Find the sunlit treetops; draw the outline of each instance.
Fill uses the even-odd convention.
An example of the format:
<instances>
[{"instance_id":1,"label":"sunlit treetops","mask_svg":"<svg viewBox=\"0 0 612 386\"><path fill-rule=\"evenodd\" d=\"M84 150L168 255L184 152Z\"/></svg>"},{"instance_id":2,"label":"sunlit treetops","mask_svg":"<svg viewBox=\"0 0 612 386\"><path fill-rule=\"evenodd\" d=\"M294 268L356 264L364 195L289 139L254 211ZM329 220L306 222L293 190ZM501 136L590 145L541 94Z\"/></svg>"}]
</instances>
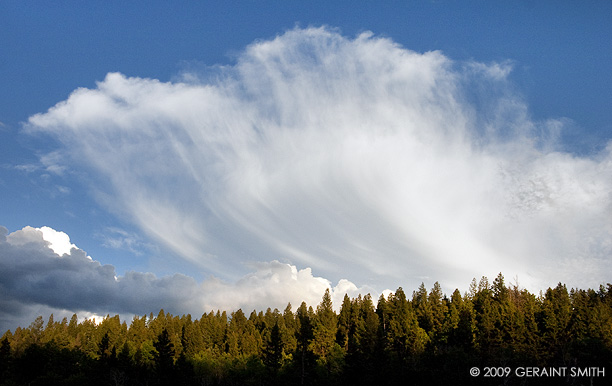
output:
<instances>
[{"instance_id":1,"label":"sunlit treetops","mask_svg":"<svg viewBox=\"0 0 612 386\"><path fill-rule=\"evenodd\" d=\"M369 294L352 298L345 296L338 312L334 311L329 290L324 293L320 304L314 309L303 303L294 311L290 303L284 310L253 311L247 316L242 310L209 312L196 319L189 315L174 316L161 309L156 316L135 316L129 325L118 316L108 316L97 324L90 320L78 321L77 315L59 320L50 315L46 323L41 315L27 327L4 333L0 350L1 384L20 384L47 377L88 377L95 373L102 384L117 376L159 384L170 383L180 375L183 384L200 383L230 384L258 380L282 384L339 384L350 383L379 384L382 373L387 384L399 383L407 374L430 383L460 382L471 365L520 364L534 366L550 366L570 363L587 366L612 365L612 285L602 286L597 290L568 289L561 283L537 296L515 286L507 286L501 273L490 285L486 277L471 283L469 292L462 295L457 289L448 297L437 282L428 291L423 283L410 297L400 288L375 302Z\"/></svg>"}]
</instances>

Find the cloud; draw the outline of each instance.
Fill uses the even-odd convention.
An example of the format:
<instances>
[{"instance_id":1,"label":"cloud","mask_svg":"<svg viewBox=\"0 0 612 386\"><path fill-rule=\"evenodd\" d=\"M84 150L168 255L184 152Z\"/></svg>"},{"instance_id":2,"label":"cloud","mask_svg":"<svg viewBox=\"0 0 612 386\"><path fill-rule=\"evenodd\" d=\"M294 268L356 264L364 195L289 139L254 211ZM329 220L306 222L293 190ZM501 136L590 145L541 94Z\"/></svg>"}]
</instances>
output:
<instances>
[{"instance_id":1,"label":"cloud","mask_svg":"<svg viewBox=\"0 0 612 386\"><path fill-rule=\"evenodd\" d=\"M65 171L66 167L61 164L62 163L61 156L60 152L51 152L40 156L39 163L35 164L31 163L27 164L22 164L11 166L15 169L27 173L41 172L43 177L45 176L48 177L52 174L61 176Z\"/></svg>"},{"instance_id":2,"label":"cloud","mask_svg":"<svg viewBox=\"0 0 612 386\"><path fill-rule=\"evenodd\" d=\"M330 289L334 306L339 309L345 294L355 297L361 293L372 293L375 297L377 294L373 289L366 287L359 288L352 282L342 279L333 287L330 281L321 277L315 277L310 268L298 270L296 266L275 261L253 264L254 271L244 276L232 286L214 279L206 281L202 284L203 290L206 294L205 309L233 309L248 307L262 310L269 307L282 309L288 302L292 303L294 311L305 300L309 305L316 306L320 301L322 295L326 289Z\"/></svg>"},{"instance_id":3,"label":"cloud","mask_svg":"<svg viewBox=\"0 0 612 386\"><path fill-rule=\"evenodd\" d=\"M139 256L144 254L143 250L155 250L154 246L143 241L141 239L137 234L131 233L116 227L106 227L104 231L99 233L97 237L103 241L103 246L112 249L120 249L129 251L134 254Z\"/></svg>"},{"instance_id":4,"label":"cloud","mask_svg":"<svg viewBox=\"0 0 612 386\"><path fill-rule=\"evenodd\" d=\"M3 295L0 301L0 331L28 325L37 315L54 313L56 317L69 316L75 312L81 316L115 314L127 315L156 313L161 308L174 314L190 313L196 316L217 309L232 311L242 307L246 312L255 309L264 310L268 307L283 309L289 301L296 307L303 301L314 306L319 303L324 290L330 288L338 308L345 293L354 296L370 289L360 288L345 280L341 281L333 288L328 280L313 276L310 268L299 270L294 266L276 261L254 264L250 273L233 284L212 277L198 284L192 277L180 274L158 277L154 274L131 271L122 276L117 276L113 266L100 264L70 242L68 235L48 227L37 228L27 227L9 234L6 228L0 227L0 288Z\"/></svg>"},{"instance_id":5,"label":"cloud","mask_svg":"<svg viewBox=\"0 0 612 386\"><path fill-rule=\"evenodd\" d=\"M65 254L69 254L73 248L77 249L76 245L72 244L69 237L66 233L57 231L49 227L43 226L42 228L36 229L30 227L26 227L21 231L24 233L41 232L43 240L49 243L49 248L55 253L60 256ZM10 237L13 238L14 234Z\"/></svg>"},{"instance_id":6,"label":"cloud","mask_svg":"<svg viewBox=\"0 0 612 386\"><path fill-rule=\"evenodd\" d=\"M348 279L382 289L400 284L413 289L425 278L439 281L448 288L465 287L474 276L504 274L536 289L562 281L571 286L595 286L609 279L605 273L612 254L612 144L597 154L579 156L562 150L558 133L569 128L563 117L540 123L530 119L528 107L509 81L510 63L456 63L439 52L416 53L368 32L351 40L328 28L293 29L273 39L255 42L243 51L233 66L215 67L211 73L190 73L180 82L169 83L111 73L93 89L78 89L65 101L29 119L26 131L48 133L61 141L66 167L85 171L110 183L93 187L98 197L111 211L136 223L145 233L219 277L236 280L248 273L244 264L277 259L312 268L332 280Z\"/></svg>"}]
</instances>

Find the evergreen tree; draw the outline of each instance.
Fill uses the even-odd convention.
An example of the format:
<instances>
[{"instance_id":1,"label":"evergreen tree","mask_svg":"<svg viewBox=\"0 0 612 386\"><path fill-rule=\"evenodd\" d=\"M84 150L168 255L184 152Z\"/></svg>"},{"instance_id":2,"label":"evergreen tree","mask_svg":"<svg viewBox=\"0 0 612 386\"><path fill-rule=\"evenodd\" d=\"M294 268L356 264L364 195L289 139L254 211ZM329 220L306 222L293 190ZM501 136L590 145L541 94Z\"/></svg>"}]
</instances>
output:
<instances>
[{"instance_id":1,"label":"evergreen tree","mask_svg":"<svg viewBox=\"0 0 612 386\"><path fill-rule=\"evenodd\" d=\"M344 352L340 346L336 343L337 327L337 316L334 312L330 293L329 289L326 289L321 302L317 307L313 325L313 338L309 346L310 350L317 358L317 362L321 369L323 378L328 379L335 377L340 373L344 363Z\"/></svg>"},{"instance_id":2,"label":"evergreen tree","mask_svg":"<svg viewBox=\"0 0 612 386\"><path fill-rule=\"evenodd\" d=\"M536 313L537 305L535 296L531 294L526 290L520 290L516 286L509 291L510 303L510 313L508 325L509 327L509 333L506 339L506 344L514 353L515 360L519 361L528 362L539 363L539 349L540 343L538 338L539 334L536 317Z\"/></svg>"},{"instance_id":3,"label":"evergreen tree","mask_svg":"<svg viewBox=\"0 0 612 386\"><path fill-rule=\"evenodd\" d=\"M30 344L40 344L44 331L43 327L44 325L44 321L42 316L38 316L30 325L28 329L29 332ZM51 320L52 322L52 317Z\"/></svg>"},{"instance_id":4,"label":"evergreen tree","mask_svg":"<svg viewBox=\"0 0 612 386\"><path fill-rule=\"evenodd\" d=\"M427 334L418 324L416 316L411 305L407 300L403 289L400 287L394 294L390 294L387 301L390 307L389 318L389 326L386 335L387 346L393 361L398 368L398 374L402 380L405 376L406 371L410 370L417 363L419 356L424 350L429 340Z\"/></svg>"},{"instance_id":5,"label":"evergreen tree","mask_svg":"<svg viewBox=\"0 0 612 386\"><path fill-rule=\"evenodd\" d=\"M428 295L425 285L422 282L421 284L416 292L413 292L413 298L412 303L419 326L425 330L428 334L433 335L434 322L433 319L433 313L429 302Z\"/></svg>"},{"instance_id":6,"label":"evergreen tree","mask_svg":"<svg viewBox=\"0 0 612 386\"><path fill-rule=\"evenodd\" d=\"M181 348L182 346L181 354L185 354L186 357L193 357L199 352L205 349L205 348L201 331L197 322L193 322L190 313L183 319L183 325L181 329Z\"/></svg>"},{"instance_id":7,"label":"evergreen tree","mask_svg":"<svg viewBox=\"0 0 612 386\"><path fill-rule=\"evenodd\" d=\"M553 289L549 288L546 292L545 297L542 299L541 310L539 314L539 327L542 332L542 336L543 352L548 360L553 359L556 363L566 365L569 360L568 353L570 342L570 337L568 328L571 317L571 304L568 292L566 286L560 283Z\"/></svg>"},{"instance_id":8,"label":"evergreen tree","mask_svg":"<svg viewBox=\"0 0 612 386\"><path fill-rule=\"evenodd\" d=\"M79 348L83 352L91 358L98 358L98 346L99 340L97 339L96 326L95 322L90 319L86 319L78 325L77 332L77 336L75 340L75 346Z\"/></svg>"},{"instance_id":9,"label":"evergreen tree","mask_svg":"<svg viewBox=\"0 0 612 386\"><path fill-rule=\"evenodd\" d=\"M436 344L439 346L454 345L457 343L456 339L456 333L458 329L460 318L457 306L457 302L444 299L446 311L443 318L440 329L436 337ZM453 294L453 298L457 294L460 299L461 295L457 289ZM463 302L459 301L460 305Z\"/></svg>"},{"instance_id":10,"label":"evergreen tree","mask_svg":"<svg viewBox=\"0 0 612 386\"><path fill-rule=\"evenodd\" d=\"M451 304L458 310L458 320L456 329L452 332L452 343L456 346L463 347L466 351L470 351L474 346L475 341L476 325L475 311L473 307L473 303L469 296L464 300L457 289L453 294L451 301Z\"/></svg>"},{"instance_id":11,"label":"evergreen tree","mask_svg":"<svg viewBox=\"0 0 612 386\"><path fill-rule=\"evenodd\" d=\"M71 317L67 327L67 332L71 339L75 339L77 334L78 322L78 317L76 313L74 313Z\"/></svg>"},{"instance_id":12,"label":"evergreen tree","mask_svg":"<svg viewBox=\"0 0 612 386\"><path fill-rule=\"evenodd\" d=\"M282 336L283 340L283 345L285 349L285 353L293 353L296 349L297 345L296 330L296 323L295 316L292 311L292 307L289 302L283 313L282 318L282 325L281 325L283 332Z\"/></svg>"},{"instance_id":13,"label":"evergreen tree","mask_svg":"<svg viewBox=\"0 0 612 386\"><path fill-rule=\"evenodd\" d=\"M487 277L482 277L478 287L478 292L474 295L473 303L476 316L476 329L475 344L483 358L496 356L499 343L497 327L496 323L499 319L498 307L494 303L493 294L489 286Z\"/></svg>"},{"instance_id":14,"label":"evergreen tree","mask_svg":"<svg viewBox=\"0 0 612 386\"><path fill-rule=\"evenodd\" d=\"M47 325L46 326L42 332L40 342L42 344L48 343L55 340L56 334L57 333L56 324L54 321L54 317L53 313L51 313L48 319Z\"/></svg>"},{"instance_id":15,"label":"evergreen tree","mask_svg":"<svg viewBox=\"0 0 612 386\"><path fill-rule=\"evenodd\" d=\"M432 318L432 328L430 336L432 338L436 337L441 331L443 322L447 311L447 301L445 301L444 296L440 284L436 281L433 286L428 296L428 302L430 306L431 310Z\"/></svg>"},{"instance_id":16,"label":"evergreen tree","mask_svg":"<svg viewBox=\"0 0 612 386\"><path fill-rule=\"evenodd\" d=\"M351 310L349 323L348 346L346 357L346 374L350 384L374 384L376 379L374 375L377 367L377 351L379 319L374 309L371 297L368 293L363 299L359 296L351 302Z\"/></svg>"},{"instance_id":17,"label":"evergreen tree","mask_svg":"<svg viewBox=\"0 0 612 386\"><path fill-rule=\"evenodd\" d=\"M226 351L231 357L241 356L246 357L258 355L261 344L261 336L250 319L247 319L241 308L232 314L228 329L227 330Z\"/></svg>"},{"instance_id":18,"label":"evergreen tree","mask_svg":"<svg viewBox=\"0 0 612 386\"><path fill-rule=\"evenodd\" d=\"M131 355L130 344L126 341L123 345L117 356L117 359L120 364L126 367L130 367L132 364L132 359Z\"/></svg>"},{"instance_id":19,"label":"evergreen tree","mask_svg":"<svg viewBox=\"0 0 612 386\"><path fill-rule=\"evenodd\" d=\"M376 309L376 313L379 318L379 335L380 341L383 341L387 333L389 320L389 307L385 298L384 295L381 294L378 300Z\"/></svg>"},{"instance_id":20,"label":"evergreen tree","mask_svg":"<svg viewBox=\"0 0 612 386\"><path fill-rule=\"evenodd\" d=\"M351 299L349 298L348 294L345 294L340 310L338 317L338 323L336 337L336 343L341 347L346 350L348 349L348 339L349 331L353 322L351 321L353 312Z\"/></svg>"},{"instance_id":21,"label":"evergreen tree","mask_svg":"<svg viewBox=\"0 0 612 386\"><path fill-rule=\"evenodd\" d=\"M5 335L0 344L0 379L7 379L9 377L9 373L10 367L12 363L12 356L10 343L8 334ZM0 380L0 384L4 383Z\"/></svg>"},{"instance_id":22,"label":"evergreen tree","mask_svg":"<svg viewBox=\"0 0 612 386\"><path fill-rule=\"evenodd\" d=\"M332 350L335 343L337 328L337 318L332 306L331 296L328 288L326 289L321 302L317 307L316 315L314 319L313 338L310 344L311 351L320 359L322 363L326 363L327 357Z\"/></svg>"},{"instance_id":23,"label":"evergreen tree","mask_svg":"<svg viewBox=\"0 0 612 386\"><path fill-rule=\"evenodd\" d=\"M98 357L101 361L106 362L107 362L111 355L110 354L110 341L108 333L105 333L98 344L98 352L97 350Z\"/></svg>"},{"instance_id":24,"label":"evergreen tree","mask_svg":"<svg viewBox=\"0 0 612 386\"><path fill-rule=\"evenodd\" d=\"M502 352L512 351L510 340L512 335L511 330L517 327L518 320L517 319L520 315L516 313L515 307L511 304L509 290L506 286L503 275L500 272L493 283L491 289L494 311L494 320L495 328L492 335L493 345Z\"/></svg>"},{"instance_id":25,"label":"evergreen tree","mask_svg":"<svg viewBox=\"0 0 612 386\"><path fill-rule=\"evenodd\" d=\"M281 331L278 322L276 322L270 331L269 337L267 340L263 350L262 351L263 361L266 366L271 370L273 374L276 374L282 365L284 350L284 346L281 334Z\"/></svg>"},{"instance_id":26,"label":"evergreen tree","mask_svg":"<svg viewBox=\"0 0 612 386\"><path fill-rule=\"evenodd\" d=\"M310 350L310 345L313 338L313 331L312 320L314 317L314 313L311 308L307 308L306 302L302 302L295 315L296 319L296 350L294 356L298 374L299 383L302 385L307 384L312 374L314 363L314 356Z\"/></svg>"},{"instance_id":27,"label":"evergreen tree","mask_svg":"<svg viewBox=\"0 0 612 386\"><path fill-rule=\"evenodd\" d=\"M164 328L158 336L157 340L153 345L155 349L154 356L155 370L161 385L171 384L174 371L174 347L169 337L168 331Z\"/></svg>"},{"instance_id":28,"label":"evergreen tree","mask_svg":"<svg viewBox=\"0 0 612 386\"><path fill-rule=\"evenodd\" d=\"M363 298L359 312L360 320L363 320L363 329L360 333L360 344L362 352L367 363L371 364L374 356L377 344L377 336L379 321L375 311L371 296L368 294Z\"/></svg>"}]
</instances>

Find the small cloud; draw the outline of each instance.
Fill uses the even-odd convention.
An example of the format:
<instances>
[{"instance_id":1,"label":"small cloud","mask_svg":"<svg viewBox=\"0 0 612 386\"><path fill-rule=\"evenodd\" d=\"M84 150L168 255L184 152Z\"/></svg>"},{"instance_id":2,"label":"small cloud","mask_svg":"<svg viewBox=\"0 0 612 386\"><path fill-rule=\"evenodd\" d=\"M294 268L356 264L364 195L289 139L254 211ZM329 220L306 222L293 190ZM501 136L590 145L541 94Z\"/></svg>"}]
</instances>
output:
<instances>
[{"instance_id":1,"label":"small cloud","mask_svg":"<svg viewBox=\"0 0 612 386\"><path fill-rule=\"evenodd\" d=\"M30 163L17 165L13 166L14 169L28 173L41 172L42 176L46 176L50 177L48 173L55 175L62 176L68 168L64 165L65 161L59 150L40 156L38 163Z\"/></svg>"},{"instance_id":2,"label":"small cloud","mask_svg":"<svg viewBox=\"0 0 612 386\"><path fill-rule=\"evenodd\" d=\"M27 173L32 173L40 170L41 169L40 165L32 164L22 164L20 165L15 165L13 169Z\"/></svg>"},{"instance_id":3,"label":"small cloud","mask_svg":"<svg viewBox=\"0 0 612 386\"><path fill-rule=\"evenodd\" d=\"M40 161L43 166L45 171L60 176L64 174L67 169L64 158L61 152L56 151L49 153L45 154L40 157Z\"/></svg>"},{"instance_id":4,"label":"small cloud","mask_svg":"<svg viewBox=\"0 0 612 386\"><path fill-rule=\"evenodd\" d=\"M137 234L128 232L122 229L115 227L106 227L102 233L98 233L97 237L103 241L103 246L110 249L126 250L138 256L143 255L143 250L145 249L150 250L155 248L152 244L144 242Z\"/></svg>"},{"instance_id":5,"label":"small cloud","mask_svg":"<svg viewBox=\"0 0 612 386\"><path fill-rule=\"evenodd\" d=\"M505 80L512 71L514 67L514 63L510 60L508 60L501 62L494 62L487 64L482 63L478 62L468 62L466 66L474 72L482 74L492 79L499 80Z\"/></svg>"},{"instance_id":6,"label":"small cloud","mask_svg":"<svg viewBox=\"0 0 612 386\"><path fill-rule=\"evenodd\" d=\"M63 194L70 194L71 190L69 187L57 185L56 187L58 191L59 192Z\"/></svg>"}]
</instances>

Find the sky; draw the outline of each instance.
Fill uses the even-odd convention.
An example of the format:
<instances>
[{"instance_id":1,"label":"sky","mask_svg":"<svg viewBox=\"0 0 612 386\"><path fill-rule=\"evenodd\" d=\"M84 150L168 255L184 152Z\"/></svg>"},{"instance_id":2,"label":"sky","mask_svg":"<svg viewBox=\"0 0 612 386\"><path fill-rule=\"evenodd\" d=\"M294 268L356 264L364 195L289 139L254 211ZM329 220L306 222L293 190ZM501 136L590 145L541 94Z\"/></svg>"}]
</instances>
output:
<instances>
[{"instance_id":1,"label":"sky","mask_svg":"<svg viewBox=\"0 0 612 386\"><path fill-rule=\"evenodd\" d=\"M612 3L600 1L489 1L285 2L263 1L194 2L25 2L9 0L0 6L0 331L28 325L38 315L71 316L155 314L161 308L175 314L190 313L196 317L212 310L295 308L303 301L315 306L329 287L337 307L345 293L378 295L402 287L410 293L423 283L430 289L437 280L448 295L456 288L466 291L472 278L505 276L506 280L536 293L562 281L570 287L595 288L609 282L612 251L612 112Z\"/></svg>"}]
</instances>

